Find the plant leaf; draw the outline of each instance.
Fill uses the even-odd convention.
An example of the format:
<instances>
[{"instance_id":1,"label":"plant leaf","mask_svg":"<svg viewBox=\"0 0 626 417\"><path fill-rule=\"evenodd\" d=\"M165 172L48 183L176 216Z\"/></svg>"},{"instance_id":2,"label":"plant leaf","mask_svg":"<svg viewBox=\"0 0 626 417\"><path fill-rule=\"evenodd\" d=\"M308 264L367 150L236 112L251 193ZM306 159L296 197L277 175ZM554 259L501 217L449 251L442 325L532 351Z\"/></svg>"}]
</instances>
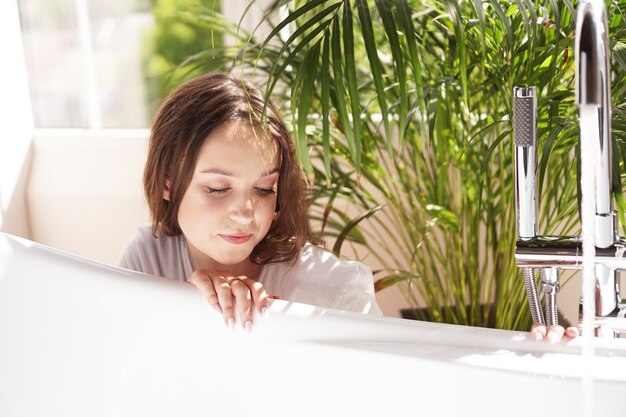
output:
<instances>
[{"instance_id":1,"label":"plant leaf","mask_svg":"<svg viewBox=\"0 0 626 417\"><path fill-rule=\"evenodd\" d=\"M306 173L310 174L313 173L313 169L308 152L308 144L306 130L308 123L308 115L312 91L314 87L317 74L317 68L319 60L320 46L322 40L320 40L308 52L303 64L303 71L298 75L302 75L301 82L296 84L298 88L296 90L298 98L293 101L298 102L297 125L296 155L302 163Z\"/></svg>"},{"instance_id":2,"label":"plant leaf","mask_svg":"<svg viewBox=\"0 0 626 417\"><path fill-rule=\"evenodd\" d=\"M361 109L356 77L355 57L354 52L353 24L350 0L345 0L343 9L342 30L345 57L344 59L348 96L350 100L352 118L353 136L350 145L351 155L357 172L360 171L361 163Z\"/></svg>"},{"instance_id":3,"label":"plant leaf","mask_svg":"<svg viewBox=\"0 0 626 417\"><path fill-rule=\"evenodd\" d=\"M390 287L396 285L401 282L414 279L418 279L421 277L417 275L409 273L401 273L389 275L379 279L374 282L374 289L376 293L382 290Z\"/></svg>"},{"instance_id":4,"label":"plant leaf","mask_svg":"<svg viewBox=\"0 0 626 417\"><path fill-rule=\"evenodd\" d=\"M388 152L393 156L393 148L391 145L390 135L391 129L390 129L388 109L385 93L385 88L383 84L383 73L381 64L378 56L376 42L374 34L370 12L366 0L357 0L357 5L363 36L364 46L366 50L372 73L372 77L374 82L379 105L382 117L382 121L384 126Z\"/></svg>"},{"instance_id":5,"label":"plant leaf","mask_svg":"<svg viewBox=\"0 0 626 417\"><path fill-rule=\"evenodd\" d=\"M343 229L335 242L332 250L334 254L339 255L341 250L341 247L345 239L349 234L360 222L368 218L384 207L384 205L378 205L374 207L361 214L349 222Z\"/></svg>"}]
</instances>

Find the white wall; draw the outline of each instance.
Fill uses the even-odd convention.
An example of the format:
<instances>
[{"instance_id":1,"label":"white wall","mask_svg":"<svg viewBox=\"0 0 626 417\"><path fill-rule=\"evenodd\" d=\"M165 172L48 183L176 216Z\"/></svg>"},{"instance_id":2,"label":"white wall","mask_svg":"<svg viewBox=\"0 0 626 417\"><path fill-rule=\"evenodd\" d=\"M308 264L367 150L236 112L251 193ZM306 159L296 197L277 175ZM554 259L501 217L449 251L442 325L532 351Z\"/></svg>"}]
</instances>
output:
<instances>
[{"instance_id":1,"label":"white wall","mask_svg":"<svg viewBox=\"0 0 626 417\"><path fill-rule=\"evenodd\" d=\"M27 192L32 239L43 244L107 263L116 264L124 247L132 237L136 226L149 223L149 214L143 196L142 179L146 148L146 141L149 134L147 130L130 130L126 131L110 130L91 131L87 130L51 130L36 132L33 143L33 158Z\"/></svg>"}]
</instances>

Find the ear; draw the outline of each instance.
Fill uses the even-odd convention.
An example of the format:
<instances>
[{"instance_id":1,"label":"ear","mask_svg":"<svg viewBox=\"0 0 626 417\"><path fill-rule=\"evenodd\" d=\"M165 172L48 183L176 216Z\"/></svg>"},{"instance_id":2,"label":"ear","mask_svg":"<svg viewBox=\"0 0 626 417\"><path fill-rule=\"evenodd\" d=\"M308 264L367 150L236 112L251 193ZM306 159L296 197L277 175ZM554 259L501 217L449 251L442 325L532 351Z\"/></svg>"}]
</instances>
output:
<instances>
[{"instance_id":1,"label":"ear","mask_svg":"<svg viewBox=\"0 0 626 417\"><path fill-rule=\"evenodd\" d=\"M164 186L163 195L163 199L169 201L170 201L170 182L168 178Z\"/></svg>"}]
</instances>

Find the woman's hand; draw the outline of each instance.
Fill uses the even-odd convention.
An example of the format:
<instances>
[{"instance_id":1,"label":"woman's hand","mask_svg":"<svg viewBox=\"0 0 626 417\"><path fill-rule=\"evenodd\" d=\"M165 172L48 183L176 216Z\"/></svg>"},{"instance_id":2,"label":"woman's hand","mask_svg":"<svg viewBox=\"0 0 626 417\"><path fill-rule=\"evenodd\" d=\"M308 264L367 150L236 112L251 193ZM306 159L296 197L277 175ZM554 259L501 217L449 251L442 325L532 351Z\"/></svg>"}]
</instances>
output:
<instances>
[{"instance_id":1,"label":"woman's hand","mask_svg":"<svg viewBox=\"0 0 626 417\"><path fill-rule=\"evenodd\" d=\"M253 310L255 307L260 314L265 314L269 297L262 284L245 276L234 276L228 273L205 270L196 270L188 281L198 288L212 306L223 315L224 321L230 329L235 329L235 308L239 314L240 324L250 334L252 327Z\"/></svg>"},{"instance_id":2,"label":"woman's hand","mask_svg":"<svg viewBox=\"0 0 626 417\"><path fill-rule=\"evenodd\" d=\"M533 340L537 341L546 340L551 344L555 344L561 341L564 337L570 339L574 338L579 336L579 329L576 327L569 327L566 329L562 326L558 325L554 326L550 326L549 328L542 324L534 324L531 330L531 336Z\"/></svg>"}]
</instances>

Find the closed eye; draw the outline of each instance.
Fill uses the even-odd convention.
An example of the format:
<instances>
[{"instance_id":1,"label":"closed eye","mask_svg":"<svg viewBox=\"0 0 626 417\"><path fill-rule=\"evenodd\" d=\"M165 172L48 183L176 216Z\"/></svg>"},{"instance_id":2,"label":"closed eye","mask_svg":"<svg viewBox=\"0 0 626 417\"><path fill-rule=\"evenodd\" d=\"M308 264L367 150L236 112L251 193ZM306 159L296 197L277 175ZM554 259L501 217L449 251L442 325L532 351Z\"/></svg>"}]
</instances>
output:
<instances>
[{"instance_id":1,"label":"closed eye","mask_svg":"<svg viewBox=\"0 0 626 417\"><path fill-rule=\"evenodd\" d=\"M207 187L206 191L210 194L215 195L223 195L230 191L230 188L217 189L215 188Z\"/></svg>"},{"instance_id":2,"label":"closed eye","mask_svg":"<svg viewBox=\"0 0 626 417\"><path fill-rule=\"evenodd\" d=\"M267 188L255 187L256 192L260 195L263 196L268 196L274 194L276 194L276 190L272 188Z\"/></svg>"}]
</instances>

